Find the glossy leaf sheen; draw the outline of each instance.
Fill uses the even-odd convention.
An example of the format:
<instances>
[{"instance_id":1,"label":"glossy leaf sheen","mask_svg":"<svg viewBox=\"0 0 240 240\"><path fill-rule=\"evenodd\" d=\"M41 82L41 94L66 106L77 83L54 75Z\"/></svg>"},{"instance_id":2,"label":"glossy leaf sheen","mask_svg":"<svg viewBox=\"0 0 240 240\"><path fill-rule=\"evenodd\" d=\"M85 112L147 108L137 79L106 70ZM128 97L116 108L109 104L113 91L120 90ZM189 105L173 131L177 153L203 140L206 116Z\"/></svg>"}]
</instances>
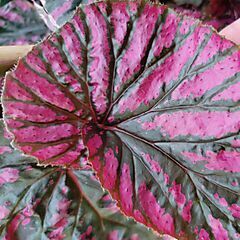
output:
<instances>
[{"instance_id":1,"label":"glossy leaf sheen","mask_svg":"<svg viewBox=\"0 0 240 240\"><path fill-rule=\"evenodd\" d=\"M209 28L192 19L179 16L164 6L145 4L117 2L115 3L97 3L80 7L73 18L58 31L36 47L24 59L20 60L16 69L7 75L3 99L5 120L9 129L15 136L14 144L24 152L36 157L41 164L64 165L90 160L103 186L110 191L125 214L134 218L161 233L166 233L179 238L196 239L238 239L240 211L239 195L240 159L240 124L239 95L240 53L237 47L230 42L222 38Z\"/></svg>"},{"instance_id":2,"label":"glossy leaf sheen","mask_svg":"<svg viewBox=\"0 0 240 240\"><path fill-rule=\"evenodd\" d=\"M123 216L107 192L102 189L91 169L87 168L81 170L73 169L64 170L61 168L49 168L37 167L34 159L24 156L18 151L13 149L10 144L9 135L4 128L1 120L0 127L0 201L0 239L11 240L45 240L77 239L84 240L90 239L101 240L105 239L114 240L127 240L164 239L164 237L159 237L145 227Z\"/></svg>"}]
</instances>

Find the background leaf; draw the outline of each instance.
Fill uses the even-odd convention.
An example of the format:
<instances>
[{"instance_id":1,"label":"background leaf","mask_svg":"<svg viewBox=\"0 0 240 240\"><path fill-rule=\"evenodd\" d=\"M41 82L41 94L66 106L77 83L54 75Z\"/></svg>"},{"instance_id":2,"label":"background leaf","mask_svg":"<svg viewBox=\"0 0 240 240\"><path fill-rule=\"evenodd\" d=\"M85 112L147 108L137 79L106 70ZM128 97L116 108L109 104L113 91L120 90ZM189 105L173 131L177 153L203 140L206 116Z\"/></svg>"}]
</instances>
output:
<instances>
[{"instance_id":1,"label":"background leaf","mask_svg":"<svg viewBox=\"0 0 240 240\"><path fill-rule=\"evenodd\" d=\"M14 144L24 152L36 157L41 164L66 166L79 162L85 162L88 156L103 186L108 189L126 215L130 216L161 233L166 233L179 238L198 239L239 239L239 183L240 171L239 132L240 128L239 93L240 52L237 46L222 38L211 29L190 18L179 16L164 6L132 2L128 4L124 2L112 2L80 6L72 20L36 47L24 58L20 60L15 70L7 75L3 98L5 119L9 129L14 135Z\"/></svg>"},{"instance_id":2,"label":"background leaf","mask_svg":"<svg viewBox=\"0 0 240 240\"><path fill-rule=\"evenodd\" d=\"M13 0L4 6L0 8L0 45L19 45L35 43L41 40L47 33L47 29L44 23L40 18L37 13L32 4L27 1L23 0Z\"/></svg>"},{"instance_id":3,"label":"background leaf","mask_svg":"<svg viewBox=\"0 0 240 240\"><path fill-rule=\"evenodd\" d=\"M50 0L46 1L42 0L35 1L37 0L33 0L34 3L45 22L50 29L55 30L69 20L73 15L76 9L80 4L84 4L94 2L91 0L67 0L69 1L63 0Z\"/></svg>"},{"instance_id":4,"label":"background leaf","mask_svg":"<svg viewBox=\"0 0 240 240\"><path fill-rule=\"evenodd\" d=\"M10 144L10 136L3 127L3 123L1 121L0 132L0 149L1 153L0 160L0 239L12 240L15 239L20 240L27 239L31 240L46 239L116 239L154 239L164 239L156 235L142 225L138 224L122 215L106 191L102 190L100 185L93 173L88 167L82 170L72 169L65 170L60 168L44 168L36 166L35 160L31 158L24 156L18 151L13 149Z\"/></svg>"},{"instance_id":5,"label":"background leaf","mask_svg":"<svg viewBox=\"0 0 240 240\"><path fill-rule=\"evenodd\" d=\"M179 5L188 4L190 4L198 7L200 5L205 1L203 0L175 0L173 1Z\"/></svg>"},{"instance_id":6,"label":"background leaf","mask_svg":"<svg viewBox=\"0 0 240 240\"><path fill-rule=\"evenodd\" d=\"M0 0L0 7L4 6L6 4L12 0Z\"/></svg>"}]
</instances>

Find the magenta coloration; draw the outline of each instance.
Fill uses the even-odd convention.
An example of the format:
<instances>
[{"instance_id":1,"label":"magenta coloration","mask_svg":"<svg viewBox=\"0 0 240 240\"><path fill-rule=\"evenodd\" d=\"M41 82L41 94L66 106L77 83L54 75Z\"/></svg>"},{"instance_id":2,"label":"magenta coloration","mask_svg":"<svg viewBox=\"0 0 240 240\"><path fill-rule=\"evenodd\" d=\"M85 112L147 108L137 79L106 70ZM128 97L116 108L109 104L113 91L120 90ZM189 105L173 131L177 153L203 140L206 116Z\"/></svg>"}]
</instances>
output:
<instances>
[{"instance_id":1,"label":"magenta coloration","mask_svg":"<svg viewBox=\"0 0 240 240\"><path fill-rule=\"evenodd\" d=\"M122 173L120 179L120 198L123 210L125 212L129 215L133 214L132 213L133 207L132 196L133 198L133 189L132 182L129 165L128 166L125 162L122 169Z\"/></svg>"},{"instance_id":2,"label":"magenta coloration","mask_svg":"<svg viewBox=\"0 0 240 240\"><path fill-rule=\"evenodd\" d=\"M6 146L0 146L0 154L2 154L12 152L12 149L10 147Z\"/></svg>"},{"instance_id":3,"label":"magenta coloration","mask_svg":"<svg viewBox=\"0 0 240 240\"><path fill-rule=\"evenodd\" d=\"M175 229L173 217L169 214L165 212L165 209L161 208L158 204L155 198L151 192L146 187L144 182L139 188L138 191L139 191L140 203L142 207L151 220L152 224L156 225L159 231L164 232L171 235L174 235Z\"/></svg>"},{"instance_id":4,"label":"magenta coloration","mask_svg":"<svg viewBox=\"0 0 240 240\"><path fill-rule=\"evenodd\" d=\"M112 9L111 20L112 25L113 23L114 29L114 36L116 40L117 44L121 46L123 44L125 33L126 35L127 28L127 24L129 20L130 16L125 6L125 3L119 3L118 8L114 8Z\"/></svg>"},{"instance_id":5,"label":"magenta coloration","mask_svg":"<svg viewBox=\"0 0 240 240\"><path fill-rule=\"evenodd\" d=\"M10 211L4 206L0 206L0 220L4 219L9 213Z\"/></svg>"},{"instance_id":6,"label":"magenta coloration","mask_svg":"<svg viewBox=\"0 0 240 240\"><path fill-rule=\"evenodd\" d=\"M177 204L181 207L185 204L186 200L186 198L184 194L182 194L181 190L181 186L180 184L176 184L174 181L170 189L169 190L173 196Z\"/></svg>"},{"instance_id":7,"label":"magenta coloration","mask_svg":"<svg viewBox=\"0 0 240 240\"><path fill-rule=\"evenodd\" d=\"M86 7L85 12L86 10L86 18L88 22L91 29L92 44L93 48L90 52L89 57L93 60L89 70L90 80L90 84L93 88L91 95L92 95L93 103L98 113L103 114L106 110L108 101L107 96L107 92L109 88L109 82L110 74L108 68L110 61L110 49L108 41L107 29L106 22L103 16L96 7L91 5Z\"/></svg>"},{"instance_id":8,"label":"magenta coloration","mask_svg":"<svg viewBox=\"0 0 240 240\"><path fill-rule=\"evenodd\" d=\"M5 123L13 137L13 145L25 153L38 159L39 164L63 167L69 169L66 181L68 187L77 182L71 169L93 168L97 174L91 178L98 179L117 201L120 208L127 216L131 217L162 234L167 233L179 239L217 239L222 235L226 239L233 239L238 235L240 166L239 138L240 124L239 97L240 53L238 47L221 37L210 28L193 19L179 15L162 5L143 2L103 2L80 6L71 20L33 49L25 58L21 59L13 72L7 74L3 94L3 99ZM48 226L53 230L47 235L50 239L67 237L64 228L73 225L71 214L72 204L67 201L60 207L55 206L58 213ZM83 226L83 232L74 238L91 238L95 229L88 226ZM122 232L113 230L111 238L121 239ZM32 221L25 219L23 226L31 225ZM103 206L108 204L108 198L101 200ZM73 2L70 1L66 11L72 7ZM75 187L81 192L81 185ZM1 150L7 155L6 148ZM60 215L66 216L62 221ZM132 239L139 237L133 234Z\"/></svg>"},{"instance_id":9,"label":"magenta coloration","mask_svg":"<svg viewBox=\"0 0 240 240\"><path fill-rule=\"evenodd\" d=\"M103 176L104 186L108 189L114 189L115 187L116 182L117 178L118 160L115 156L115 155L112 149L109 149L105 154L104 158L106 159L106 163L103 169Z\"/></svg>"},{"instance_id":10,"label":"magenta coloration","mask_svg":"<svg viewBox=\"0 0 240 240\"><path fill-rule=\"evenodd\" d=\"M221 170L231 172L240 172L240 153L238 152L233 152L221 151L217 154L213 152L209 151L206 152L206 157L204 156L199 155L195 153L188 152L184 152L183 155L187 157L193 164L195 164L200 161L206 162L205 167L212 170Z\"/></svg>"},{"instance_id":11,"label":"magenta coloration","mask_svg":"<svg viewBox=\"0 0 240 240\"><path fill-rule=\"evenodd\" d=\"M229 240L228 235L228 234L227 230L223 227L221 222L210 215L209 218L209 219L211 226L213 234L216 240L217 239L222 239L220 238L224 239Z\"/></svg>"},{"instance_id":12,"label":"magenta coloration","mask_svg":"<svg viewBox=\"0 0 240 240\"><path fill-rule=\"evenodd\" d=\"M205 36L210 30L207 28L200 28L195 30L193 34L186 38L186 43L175 52L166 59L163 63L158 66L145 78L139 80L140 84L135 85L131 90L130 94L126 93L126 97L121 99L119 103L119 112L122 113L126 112L127 110L134 111L143 104L148 105L154 100L160 97L161 91L159 91L164 83L167 85L174 81L178 80L178 77L184 65L194 54L197 49L199 45L203 40Z\"/></svg>"},{"instance_id":13,"label":"magenta coloration","mask_svg":"<svg viewBox=\"0 0 240 240\"><path fill-rule=\"evenodd\" d=\"M143 130L158 130L163 136L167 136L171 139L175 138L179 136L194 136L204 138L214 137L219 138L223 137L226 133L238 131L239 127L240 111L233 112L221 111L213 111L215 112L208 111L192 112L180 111L176 111L172 113L157 114L154 118L152 122L145 122L141 123ZM208 121L205 120L208 119Z\"/></svg>"},{"instance_id":14,"label":"magenta coloration","mask_svg":"<svg viewBox=\"0 0 240 240\"><path fill-rule=\"evenodd\" d=\"M69 9L70 9L70 8L72 4L73 0L68 0L70 1L67 1L62 5L54 10L51 14L54 19L58 19L59 17Z\"/></svg>"},{"instance_id":15,"label":"magenta coloration","mask_svg":"<svg viewBox=\"0 0 240 240\"><path fill-rule=\"evenodd\" d=\"M212 98L213 101L230 100L232 100L234 102L239 102L240 98L240 91L239 93L240 86L240 82L235 83L237 84L232 85L229 87L225 89Z\"/></svg>"},{"instance_id":16,"label":"magenta coloration","mask_svg":"<svg viewBox=\"0 0 240 240\"><path fill-rule=\"evenodd\" d=\"M176 34L177 27L179 20L175 14L169 14L161 30L161 35L160 33L156 40L153 47L153 53L155 57L160 56L161 52L162 52L163 48L170 48L174 40L174 38Z\"/></svg>"},{"instance_id":17,"label":"magenta coloration","mask_svg":"<svg viewBox=\"0 0 240 240\"><path fill-rule=\"evenodd\" d=\"M146 6L140 17L136 23L135 31L131 40L129 48L126 51L119 64L117 73L119 78L119 83L118 81L116 88L119 84L121 86L126 83L128 79L130 79L133 74L139 71L141 66L140 63L142 59L145 55L146 50L152 35L153 35L154 30L157 20L163 12L164 7L157 8L153 6ZM142 34L144 31L144 35Z\"/></svg>"},{"instance_id":18,"label":"magenta coloration","mask_svg":"<svg viewBox=\"0 0 240 240\"><path fill-rule=\"evenodd\" d=\"M0 170L0 186L7 183L13 183L17 181L19 177L19 171L17 169L9 168L4 168Z\"/></svg>"}]
</instances>

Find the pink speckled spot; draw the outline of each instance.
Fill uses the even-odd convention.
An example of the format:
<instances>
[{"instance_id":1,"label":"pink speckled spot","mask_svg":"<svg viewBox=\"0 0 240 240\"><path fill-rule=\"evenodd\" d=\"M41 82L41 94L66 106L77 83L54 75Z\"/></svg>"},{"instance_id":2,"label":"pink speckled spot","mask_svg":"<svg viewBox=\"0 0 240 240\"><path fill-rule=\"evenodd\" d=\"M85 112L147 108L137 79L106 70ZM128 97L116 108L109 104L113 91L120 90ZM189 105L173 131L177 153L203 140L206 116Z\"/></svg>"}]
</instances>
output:
<instances>
[{"instance_id":1,"label":"pink speckled spot","mask_svg":"<svg viewBox=\"0 0 240 240\"><path fill-rule=\"evenodd\" d=\"M52 68L55 74L60 75L68 73L69 71L70 70L68 65L67 65L62 57L62 55L58 49L58 48L54 46L47 40L41 46L43 54ZM57 41L55 37L51 37L51 39L49 40L56 41Z\"/></svg>"},{"instance_id":2,"label":"pink speckled spot","mask_svg":"<svg viewBox=\"0 0 240 240\"><path fill-rule=\"evenodd\" d=\"M240 99L240 90L239 92L240 86L240 82L237 83L232 85L212 98L212 101L229 100L233 100L231 101L238 102Z\"/></svg>"},{"instance_id":3,"label":"pink speckled spot","mask_svg":"<svg viewBox=\"0 0 240 240\"><path fill-rule=\"evenodd\" d=\"M92 228L93 230L92 226L88 226L87 230L85 231L87 232L82 233L80 236L79 240L85 240L89 239L92 232Z\"/></svg>"},{"instance_id":4,"label":"pink speckled spot","mask_svg":"<svg viewBox=\"0 0 240 240\"><path fill-rule=\"evenodd\" d=\"M59 18L71 8L73 1L74 0L70 0L66 1L62 4L60 5L55 9L51 12L51 14L53 18L53 19L57 19Z\"/></svg>"},{"instance_id":5,"label":"pink speckled spot","mask_svg":"<svg viewBox=\"0 0 240 240\"><path fill-rule=\"evenodd\" d=\"M239 185L237 181L233 181L232 180L231 185L235 187Z\"/></svg>"},{"instance_id":6,"label":"pink speckled spot","mask_svg":"<svg viewBox=\"0 0 240 240\"><path fill-rule=\"evenodd\" d=\"M145 56L147 47L153 33L155 26L157 20L163 11L164 7L160 7L156 8L156 6L146 5L137 22L131 42L124 55L121 59L120 63L117 69L117 73L119 77L120 82L119 84L121 85L129 80L132 75L140 70L141 66L141 59Z\"/></svg>"},{"instance_id":7,"label":"pink speckled spot","mask_svg":"<svg viewBox=\"0 0 240 240\"><path fill-rule=\"evenodd\" d=\"M199 233L198 238L199 236L199 240L210 240L209 234L206 230L202 228Z\"/></svg>"},{"instance_id":8,"label":"pink speckled spot","mask_svg":"<svg viewBox=\"0 0 240 240\"><path fill-rule=\"evenodd\" d=\"M150 155L148 154L142 153L141 155L143 156L144 160L145 160L150 164L151 168L154 172L159 173L163 170L162 169L157 161L152 159Z\"/></svg>"},{"instance_id":9,"label":"pink speckled spot","mask_svg":"<svg viewBox=\"0 0 240 240\"><path fill-rule=\"evenodd\" d=\"M115 5L112 7L112 11L110 19L111 19L111 22L114 28L114 37L119 45L122 45L123 41L127 31L127 24L130 18L130 17L126 9L126 4L124 3L118 2L120 3L112 3Z\"/></svg>"},{"instance_id":10,"label":"pink speckled spot","mask_svg":"<svg viewBox=\"0 0 240 240\"><path fill-rule=\"evenodd\" d=\"M12 149L10 147L6 146L0 146L0 154L11 153L12 151Z\"/></svg>"},{"instance_id":11,"label":"pink speckled spot","mask_svg":"<svg viewBox=\"0 0 240 240\"><path fill-rule=\"evenodd\" d=\"M231 212L233 217L240 219L240 206L236 204L232 204L229 208L230 212Z\"/></svg>"},{"instance_id":12,"label":"pink speckled spot","mask_svg":"<svg viewBox=\"0 0 240 240\"><path fill-rule=\"evenodd\" d=\"M90 5L85 8L86 17L89 24L89 29L91 29L91 45L92 47L89 53L89 57L91 60L90 66L89 68L90 84L93 88L92 93L91 92L93 102L96 108L98 113L101 114L105 112L107 108L107 101L108 103L107 95L109 84L109 80L110 72L109 74L110 56L110 47L108 41L108 35L107 26L104 18L101 13L97 10L96 6Z\"/></svg>"},{"instance_id":13,"label":"pink speckled spot","mask_svg":"<svg viewBox=\"0 0 240 240\"><path fill-rule=\"evenodd\" d=\"M63 78L65 83L69 84L72 89L73 89L74 93L76 93L83 92L82 87L78 80L74 77L72 75L68 75ZM82 115L81 110L82 112L82 109L78 110L80 111L80 115L79 113L78 116L81 116ZM76 113L74 114L78 115Z\"/></svg>"},{"instance_id":14,"label":"pink speckled spot","mask_svg":"<svg viewBox=\"0 0 240 240\"><path fill-rule=\"evenodd\" d=\"M64 93L59 90L55 84L53 84L49 83L46 79L41 77L37 74L25 67L26 66L22 63L21 59L18 64L18 66L14 73L14 74L18 80L24 84L44 100L45 100L61 108L66 109L70 111L72 111L75 109L74 105L71 100L67 97L66 97Z\"/></svg>"},{"instance_id":15,"label":"pink speckled spot","mask_svg":"<svg viewBox=\"0 0 240 240\"><path fill-rule=\"evenodd\" d=\"M196 22L196 20L192 18L186 18L182 20L181 25L179 31L179 32L183 35L187 34L190 30L190 29Z\"/></svg>"},{"instance_id":16,"label":"pink speckled spot","mask_svg":"<svg viewBox=\"0 0 240 240\"><path fill-rule=\"evenodd\" d=\"M4 168L0 170L0 186L1 186L6 183L12 183L16 182L19 178L19 170L12 168L11 168L7 167L9 168Z\"/></svg>"},{"instance_id":17,"label":"pink speckled spot","mask_svg":"<svg viewBox=\"0 0 240 240\"><path fill-rule=\"evenodd\" d=\"M153 46L153 52L154 56L159 56L164 48L168 48L171 46L175 36L177 30L177 26L179 21L179 18L177 18L176 14L169 14L167 17L163 26L161 32L157 38L157 39L154 45Z\"/></svg>"},{"instance_id":18,"label":"pink speckled spot","mask_svg":"<svg viewBox=\"0 0 240 240\"><path fill-rule=\"evenodd\" d=\"M146 122L142 123L142 128L145 130L151 130L159 128L164 137L168 135L171 138L187 136L195 136L203 138L214 137L219 138L229 133L239 132L240 128L240 111L234 112L221 111L217 112L204 111L200 112L189 112L180 111L172 113L166 113L159 115L155 116L152 122Z\"/></svg>"},{"instance_id":19,"label":"pink speckled spot","mask_svg":"<svg viewBox=\"0 0 240 240\"><path fill-rule=\"evenodd\" d=\"M107 240L120 240L118 233L117 229L116 231L115 229L114 231L110 232L107 237Z\"/></svg>"},{"instance_id":20,"label":"pink speckled spot","mask_svg":"<svg viewBox=\"0 0 240 240\"><path fill-rule=\"evenodd\" d=\"M20 102L8 101L10 102L5 102L5 114L10 115L14 120L15 118L36 122L50 122L55 120L59 120L59 116L57 116L56 112L53 111L47 107Z\"/></svg>"},{"instance_id":21,"label":"pink speckled spot","mask_svg":"<svg viewBox=\"0 0 240 240\"><path fill-rule=\"evenodd\" d=\"M199 28L187 38L185 43L175 52L170 56L161 64L153 70L149 74L146 78L142 79L134 88L130 89L126 96L119 101L119 111L122 115L127 110L134 111L143 104L148 105L151 101L155 100L161 96L161 91L163 84L167 85L173 81L179 80L178 77L183 67L189 59L194 56L194 54L197 50L199 45L203 40L205 36L210 30L206 28Z\"/></svg>"},{"instance_id":22,"label":"pink speckled spot","mask_svg":"<svg viewBox=\"0 0 240 240\"><path fill-rule=\"evenodd\" d=\"M173 195L174 199L179 207L183 207L185 205L186 199L185 195L182 193L181 188L182 188L181 184L176 184L175 180L172 184L173 185L169 188L169 192Z\"/></svg>"},{"instance_id":23,"label":"pink speckled spot","mask_svg":"<svg viewBox=\"0 0 240 240\"><path fill-rule=\"evenodd\" d=\"M196 60L193 65L194 66L195 66L206 63L207 62L216 54L219 52L222 52L229 48L233 46L233 43L224 39L219 35L217 34L213 34L207 44L198 56Z\"/></svg>"},{"instance_id":24,"label":"pink speckled spot","mask_svg":"<svg viewBox=\"0 0 240 240\"><path fill-rule=\"evenodd\" d=\"M214 234L215 239L222 240L229 240L228 233L228 232L223 226L220 220L218 219L216 219L211 215L208 216L209 222L211 224L209 224L212 230L213 236Z\"/></svg>"},{"instance_id":25,"label":"pink speckled spot","mask_svg":"<svg viewBox=\"0 0 240 240\"><path fill-rule=\"evenodd\" d=\"M27 218L23 220L21 224L24 226L28 225L31 221L31 218Z\"/></svg>"},{"instance_id":26,"label":"pink speckled spot","mask_svg":"<svg viewBox=\"0 0 240 240\"><path fill-rule=\"evenodd\" d=\"M19 100L26 101L33 101L33 99L31 95L26 91L22 88L7 75L6 78L5 84L5 88L4 97L5 99L12 98Z\"/></svg>"},{"instance_id":27,"label":"pink speckled spot","mask_svg":"<svg viewBox=\"0 0 240 240\"><path fill-rule=\"evenodd\" d=\"M233 140L231 144L232 144L233 147L240 147L240 139L235 139L237 140Z\"/></svg>"},{"instance_id":28,"label":"pink speckled spot","mask_svg":"<svg viewBox=\"0 0 240 240\"><path fill-rule=\"evenodd\" d=\"M76 149L67 151L65 154L60 155L60 157L59 158L55 158L57 159L51 163L54 165L68 165L77 160L81 157L81 153L83 149L84 150L85 147L84 146L81 142L79 142L76 147ZM80 164L85 164L85 158L82 158Z\"/></svg>"},{"instance_id":29,"label":"pink speckled spot","mask_svg":"<svg viewBox=\"0 0 240 240\"><path fill-rule=\"evenodd\" d=\"M14 23L18 22L19 23L24 23L24 20L22 16L15 12L7 10L8 9L0 8L0 17L2 17L2 18Z\"/></svg>"},{"instance_id":30,"label":"pink speckled spot","mask_svg":"<svg viewBox=\"0 0 240 240\"><path fill-rule=\"evenodd\" d=\"M220 198L217 192L216 194L215 192L214 197L214 198L218 200L221 206L228 207L228 204L225 198Z\"/></svg>"},{"instance_id":31,"label":"pink speckled spot","mask_svg":"<svg viewBox=\"0 0 240 240\"><path fill-rule=\"evenodd\" d=\"M101 164L100 157L98 156L94 156L96 157L92 158L91 162L95 171L99 172L101 169Z\"/></svg>"},{"instance_id":32,"label":"pink speckled spot","mask_svg":"<svg viewBox=\"0 0 240 240\"><path fill-rule=\"evenodd\" d=\"M135 209L133 213L134 218L139 222L143 223L143 224L147 225L147 223L143 215L140 211Z\"/></svg>"},{"instance_id":33,"label":"pink speckled spot","mask_svg":"<svg viewBox=\"0 0 240 240\"><path fill-rule=\"evenodd\" d=\"M30 217L34 215L32 214L34 214L32 205L29 204L22 210L22 214L26 217Z\"/></svg>"},{"instance_id":34,"label":"pink speckled spot","mask_svg":"<svg viewBox=\"0 0 240 240\"><path fill-rule=\"evenodd\" d=\"M10 212L11 211L4 206L0 206L0 220L1 220L7 217ZM0 185L1 187L1 183Z\"/></svg>"},{"instance_id":35,"label":"pink speckled spot","mask_svg":"<svg viewBox=\"0 0 240 240\"><path fill-rule=\"evenodd\" d=\"M64 144L60 144L53 146L49 146L45 148L43 148L39 150L32 153L30 154L33 156L37 157L38 159L43 161L60 154L66 150L68 149L69 145L68 143L62 143Z\"/></svg>"},{"instance_id":36,"label":"pink speckled spot","mask_svg":"<svg viewBox=\"0 0 240 240\"><path fill-rule=\"evenodd\" d=\"M102 138L97 134L95 134L92 138L88 140L87 145L89 152L90 156L91 156L95 155L103 144Z\"/></svg>"},{"instance_id":37,"label":"pink speckled spot","mask_svg":"<svg viewBox=\"0 0 240 240\"><path fill-rule=\"evenodd\" d=\"M73 125L66 123L63 124L55 125L47 127L40 127L32 126L24 128L18 129L13 130L13 132L16 137L16 141L21 142L43 142L43 143L60 140L61 139L73 136L79 134L79 129Z\"/></svg>"},{"instance_id":38,"label":"pink speckled spot","mask_svg":"<svg viewBox=\"0 0 240 240\"><path fill-rule=\"evenodd\" d=\"M217 86L221 85L224 81L238 73L240 69L240 52L238 51L227 57L215 64L211 67L205 71L196 75L191 79L187 79L182 82L175 90L172 94L172 98L175 100L178 100L183 98L186 99L190 97L198 97L202 96L208 91L212 89ZM211 81L208 80L211 79Z\"/></svg>"},{"instance_id":39,"label":"pink speckled spot","mask_svg":"<svg viewBox=\"0 0 240 240\"><path fill-rule=\"evenodd\" d=\"M240 153L232 151L233 152L221 151L217 153L211 151L207 151L206 153L206 157L195 153L190 152L183 152L182 155L183 155L194 164L200 161L206 161L205 167L211 170L220 170L228 172L240 172Z\"/></svg>"},{"instance_id":40,"label":"pink speckled spot","mask_svg":"<svg viewBox=\"0 0 240 240\"><path fill-rule=\"evenodd\" d=\"M138 190L139 197L140 203L147 216L148 216L154 226L161 232L167 233L168 234L175 235L175 231L174 220L170 214L166 213L165 214L165 209L161 208L157 202L157 201L152 192L148 190L145 184L146 183L142 183Z\"/></svg>"},{"instance_id":41,"label":"pink speckled spot","mask_svg":"<svg viewBox=\"0 0 240 240\"><path fill-rule=\"evenodd\" d=\"M51 221L54 224L50 227L53 229L48 235L48 238L52 240L61 240L65 238L65 234L63 234L64 228L67 226L69 219L68 211L71 203L71 201L67 200L65 197L58 202L56 207L57 213L52 216Z\"/></svg>"},{"instance_id":42,"label":"pink speckled spot","mask_svg":"<svg viewBox=\"0 0 240 240\"><path fill-rule=\"evenodd\" d=\"M65 44L67 50L70 55L71 59L75 66L79 69L81 69L80 67L82 63L82 57L81 44L76 34L73 30L70 24L65 24L63 28L61 30L61 34L64 40Z\"/></svg>"},{"instance_id":43,"label":"pink speckled spot","mask_svg":"<svg viewBox=\"0 0 240 240\"><path fill-rule=\"evenodd\" d=\"M14 3L15 5L23 11L26 11L31 9L32 5L30 3L20 0L15 0Z\"/></svg>"},{"instance_id":44,"label":"pink speckled spot","mask_svg":"<svg viewBox=\"0 0 240 240\"><path fill-rule=\"evenodd\" d=\"M5 121L8 127L11 128L18 128L24 126L24 123L13 119L6 119Z\"/></svg>"},{"instance_id":45,"label":"pink speckled spot","mask_svg":"<svg viewBox=\"0 0 240 240\"><path fill-rule=\"evenodd\" d=\"M32 149L34 149L30 146L21 146L18 148L24 152L24 153L28 153L32 152Z\"/></svg>"},{"instance_id":46,"label":"pink speckled spot","mask_svg":"<svg viewBox=\"0 0 240 240\"><path fill-rule=\"evenodd\" d=\"M6 128L4 128L4 138L9 139L13 139L13 134L9 132L8 132Z\"/></svg>"},{"instance_id":47,"label":"pink speckled spot","mask_svg":"<svg viewBox=\"0 0 240 240\"><path fill-rule=\"evenodd\" d=\"M85 34L84 25L82 20L80 16L80 14L75 14L72 20L69 21L73 24L73 25L75 29L75 31L77 31L79 33L81 40L85 38Z\"/></svg>"},{"instance_id":48,"label":"pink speckled spot","mask_svg":"<svg viewBox=\"0 0 240 240\"><path fill-rule=\"evenodd\" d=\"M130 238L130 240L140 240L139 236L137 235L139 234L133 234Z\"/></svg>"},{"instance_id":49,"label":"pink speckled spot","mask_svg":"<svg viewBox=\"0 0 240 240\"><path fill-rule=\"evenodd\" d=\"M113 150L112 149L108 149L108 151L104 154L105 164L103 168L103 175L104 187L111 190L114 189L117 178L117 171L119 164L118 160L115 156L114 154L115 154Z\"/></svg>"},{"instance_id":50,"label":"pink speckled spot","mask_svg":"<svg viewBox=\"0 0 240 240\"><path fill-rule=\"evenodd\" d=\"M195 164L199 162L200 161L204 161L207 159L204 157L199 155L194 152L182 152L182 156L183 154L186 158L187 156L187 159L191 161L191 163Z\"/></svg>"},{"instance_id":51,"label":"pink speckled spot","mask_svg":"<svg viewBox=\"0 0 240 240\"><path fill-rule=\"evenodd\" d=\"M133 204L132 200L133 192L133 188L132 181L130 173L130 168L128 164L124 163L122 169L120 179L120 195L121 205L123 209L123 210L127 215L131 215L132 213Z\"/></svg>"},{"instance_id":52,"label":"pink speckled spot","mask_svg":"<svg viewBox=\"0 0 240 240\"><path fill-rule=\"evenodd\" d=\"M38 72L45 74L47 73L47 70L43 62L39 57L39 51L37 49L33 49L30 53L28 53L25 59L25 60L29 66Z\"/></svg>"},{"instance_id":53,"label":"pink speckled spot","mask_svg":"<svg viewBox=\"0 0 240 240\"><path fill-rule=\"evenodd\" d=\"M187 222L190 223L191 221L192 216L191 213L192 204L193 204L191 200L189 200L187 204L183 207L182 214L183 219Z\"/></svg>"},{"instance_id":54,"label":"pink speckled spot","mask_svg":"<svg viewBox=\"0 0 240 240\"><path fill-rule=\"evenodd\" d=\"M164 176L164 182L166 185L169 184L169 175L165 173L163 174Z\"/></svg>"}]
</instances>

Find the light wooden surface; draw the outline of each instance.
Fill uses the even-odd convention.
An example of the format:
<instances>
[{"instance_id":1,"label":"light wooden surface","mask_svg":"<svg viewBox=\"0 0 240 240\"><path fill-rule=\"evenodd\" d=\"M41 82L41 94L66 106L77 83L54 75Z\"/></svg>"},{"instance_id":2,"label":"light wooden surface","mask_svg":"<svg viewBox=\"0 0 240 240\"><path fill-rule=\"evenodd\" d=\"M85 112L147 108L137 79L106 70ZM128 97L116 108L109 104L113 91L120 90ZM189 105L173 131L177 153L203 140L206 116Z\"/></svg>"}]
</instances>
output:
<instances>
[{"instance_id":1,"label":"light wooden surface","mask_svg":"<svg viewBox=\"0 0 240 240\"><path fill-rule=\"evenodd\" d=\"M22 46L0 46L0 76L3 76L5 72L11 68L17 61L20 58L24 56L32 49L33 45L24 45Z\"/></svg>"}]
</instances>

